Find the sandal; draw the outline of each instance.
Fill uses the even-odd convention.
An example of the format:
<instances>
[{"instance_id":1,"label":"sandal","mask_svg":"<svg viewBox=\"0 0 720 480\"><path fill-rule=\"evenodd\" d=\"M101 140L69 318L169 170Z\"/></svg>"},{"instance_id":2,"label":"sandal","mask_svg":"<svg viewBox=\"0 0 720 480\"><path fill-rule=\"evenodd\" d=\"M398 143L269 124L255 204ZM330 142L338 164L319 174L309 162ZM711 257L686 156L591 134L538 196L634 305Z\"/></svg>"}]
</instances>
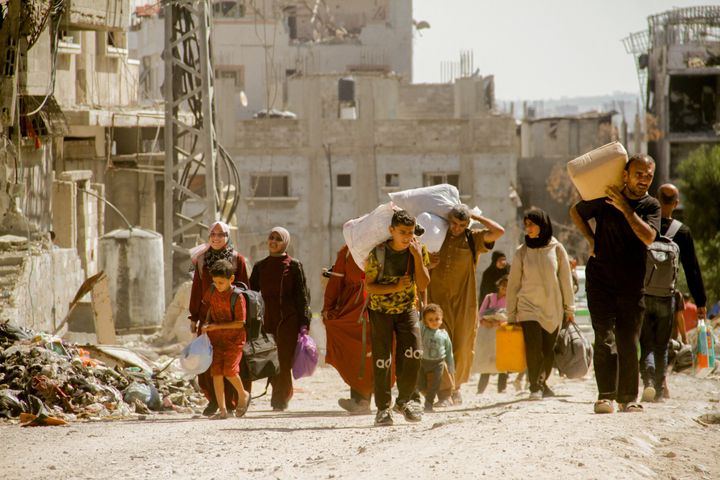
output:
<instances>
[{"instance_id":1,"label":"sandal","mask_svg":"<svg viewBox=\"0 0 720 480\"><path fill-rule=\"evenodd\" d=\"M210 417L210 420L223 420L228 418L228 412L226 411L221 411L215 414Z\"/></svg>"},{"instance_id":2,"label":"sandal","mask_svg":"<svg viewBox=\"0 0 720 480\"><path fill-rule=\"evenodd\" d=\"M247 401L246 401L244 406L242 406L238 404L237 408L235 410L235 416L239 418L240 417L244 416L248 409L250 405L251 399L249 392L248 391L247 398L248 396Z\"/></svg>"},{"instance_id":3,"label":"sandal","mask_svg":"<svg viewBox=\"0 0 720 480\"><path fill-rule=\"evenodd\" d=\"M620 412L633 413L639 413L643 412L643 407L640 403L634 402L627 403L619 403L618 408Z\"/></svg>"},{"instance_id":4,"label":"sandal","mask_svg":"<svg viewBox=\"0 0 720 480\"><path fill-rule=\"evenodd\" d=\"M594 413L599 414L606 414L613 413L614 409L612 400L606 399L599 399L594 404Z\"/></svg>"}]
</instances>

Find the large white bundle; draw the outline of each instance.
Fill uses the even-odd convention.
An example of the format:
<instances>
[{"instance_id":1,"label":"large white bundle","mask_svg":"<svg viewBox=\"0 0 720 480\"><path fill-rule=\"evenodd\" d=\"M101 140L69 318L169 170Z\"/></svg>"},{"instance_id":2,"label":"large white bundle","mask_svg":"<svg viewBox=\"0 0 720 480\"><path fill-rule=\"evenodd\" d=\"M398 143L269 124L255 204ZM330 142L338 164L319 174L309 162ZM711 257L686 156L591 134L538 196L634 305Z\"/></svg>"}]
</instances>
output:
<instances>
[{"instance_id":1,"label":"large white bundle","mask_svg":"<svg viewBox=\"0 0 720 480\"><path fill-rule=\"evenodd\" d=\"M443 218L433 214L424 212L416 217L416 222L425 229L425 232L420 239L427 248L429 252L438 252L442 246L446 236L448 228L448 222Z\"/></svg>"},{"instance_id":2,"label":"large white bundle","mask_svg":"<svg viewBox=\"0 0 720 480\"><path fill-rule=\"evenodd\" d=\"M623 171L628 158L625 148L618 142L612 142L589 152L568 162L567 169L570 178L583 200L592 200L606 196L606 190L608 186L613 185L623 188Z\"/></svg>"},{"instance_id":3,"label":"large white bundle","mask_svg":"<svg viewBox=\"0 0 720 480\"><path fill-rule=\"evenodd\" d=\"M424 212L431 213L441 217L446 218L452 208L461 202L458 190L455 186L448 184L441 184L432 186L413 189L398 192L388 193L394 204L407 211L412 215L416 217Z\"/></svg>"},{"instance_id":4,"label":"large white bundle","mask_svg":"<svg viewBox=\"0 0 720 480\"><path fill-rule=\"evenodd\" d=\"M364 268L366 258L370 252L377 244L381 243L390 237L389 229L394 211L392 202L390 202L379 206L370 213L358 218L347 221L343 227L343 235L346 243L355 262L360 268Z\"/></svg>"}]
</instances>

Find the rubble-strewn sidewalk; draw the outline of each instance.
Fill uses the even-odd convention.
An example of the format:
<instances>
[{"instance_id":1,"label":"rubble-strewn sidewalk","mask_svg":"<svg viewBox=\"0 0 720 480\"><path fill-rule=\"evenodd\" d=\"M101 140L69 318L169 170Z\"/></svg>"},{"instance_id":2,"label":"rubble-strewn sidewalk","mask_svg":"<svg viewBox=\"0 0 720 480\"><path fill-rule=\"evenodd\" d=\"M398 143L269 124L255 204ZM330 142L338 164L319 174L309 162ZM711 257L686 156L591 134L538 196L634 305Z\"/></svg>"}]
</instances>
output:
<instances>
[{"instance_id":1,"label":"rubble-strewn sidewalk","mask_svg":"<svg viewBox=\"0 0 720 480\"><path fill-rule=\"evenodd\" d=\"M8 323L0 323L0 417L31 424L53 424L80 419L111 418L126 418L136 413L145 414L170 410L183 413L192 413L206 401L186 378L171 364L172 358L165 357L163 362L153 362L124 347L78 346L68 343L57 337L20 328Z\"/></svg>"}]
</instances>

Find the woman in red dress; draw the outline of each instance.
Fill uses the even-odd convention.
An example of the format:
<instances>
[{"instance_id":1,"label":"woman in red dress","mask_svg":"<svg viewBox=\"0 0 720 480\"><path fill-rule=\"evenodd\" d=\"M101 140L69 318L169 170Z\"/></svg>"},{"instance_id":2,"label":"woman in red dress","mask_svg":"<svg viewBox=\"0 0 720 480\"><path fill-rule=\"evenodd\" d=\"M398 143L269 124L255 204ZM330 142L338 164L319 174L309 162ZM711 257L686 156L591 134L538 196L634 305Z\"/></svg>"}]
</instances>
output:
<instances>
[{"instance_id":1,"label":"woman in red dress","mask_svg":"<svg viewBox=\"0 0 720 480\"><path fill-rule=\"evenodd\" d=\"M280 372L271 379L272 390L271 405L274 411L286 410L293 393L291 369L299 331L304 326L309 329L311 318L309 290L307 288L305 276L301 263L286 253L290 240L290 233L284 227L276 227L271 230L268 239L269 256L260 261L254 266L250 280L250 288L261 293L265 305L264 330L274 335L278 348Z\"/></svg>"},{"instance_id":2,"label":"woman in red dress","mask_svg":"<svg viewBox=\"0 0 720 480\"><path fill-rule=\"evenodd\" d=\"M350 386L350 399L342 398L337 401L340 407L352 413L370 413L370 400L373 389L370 325L365 317L365 333L366 345L363 350L363 324L360 320L367 294L364 287L364 271L358 267L350 254L348 247L344 246L338 253L325 290L322 314L327 334L327 347L326 362L334 366L346 384ZM361 375L361 366L364 361L364 370Z\"/></svg>"},{"instance_id":3,"label":"woman in red dress","mask_svg":"<svg viewBox=\"0 0 720 480\"><path fill-rule=\"evenodd\" d=\"M210 228L209 238L207 242L191 250L191 257L194 268L194 273L189 308L192 332L200 334L199 323L204 322L207 316L208 306L203 300L213 282L210 272L212 265L219 260L228 260L235 266L234 285L249 284L247 268L244 257L234 250L229 240L230 227L222 222L215 222ZM213 386L212 377L209 370L198 376L198 384L209 402L202 415L210 416L217 412L218 408ZM227 380L224 388L227 408L235 408L237 403L237 392ZM243 383L246 391L250 392L249 383Z\"/></svg>"}]
</instances>

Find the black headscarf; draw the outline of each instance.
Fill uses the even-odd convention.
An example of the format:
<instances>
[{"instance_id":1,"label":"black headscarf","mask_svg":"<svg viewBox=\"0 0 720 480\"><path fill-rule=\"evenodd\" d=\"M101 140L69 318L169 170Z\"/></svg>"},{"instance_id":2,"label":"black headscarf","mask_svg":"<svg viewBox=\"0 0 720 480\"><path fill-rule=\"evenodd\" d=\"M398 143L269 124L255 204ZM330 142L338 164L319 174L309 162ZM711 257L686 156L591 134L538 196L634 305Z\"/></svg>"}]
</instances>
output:
<instances>
[{"instance_id":1,"label":"black headscarf","mask_svg":"<svg viewBox=\"0 0 720 480\"><path fill-rule=\"evenodd\" d=\"M504 275L509 274L509 263L503 268L498 268L496 265L498 259L506 256L503 251L496 250L492 252L491 263L483 273L482 276L480 288L480 294L479 301L481 302L488 293L492 293L497 291L496 282Z\"/></svg>"},{"instance_id":2,"label":"black headscarf","mask_svg":"<svg viewBox=\"0 0 720 480\"><path fill-rule=\"evenodd\" d=\"M534 208L525 213L524 220L529 220L540 227L539 237L533 239L525 235L525 244L530 248L541 248L548 245L553 235L551 220L547 213L540 209Z\"/></svg>"}]
</instances>

